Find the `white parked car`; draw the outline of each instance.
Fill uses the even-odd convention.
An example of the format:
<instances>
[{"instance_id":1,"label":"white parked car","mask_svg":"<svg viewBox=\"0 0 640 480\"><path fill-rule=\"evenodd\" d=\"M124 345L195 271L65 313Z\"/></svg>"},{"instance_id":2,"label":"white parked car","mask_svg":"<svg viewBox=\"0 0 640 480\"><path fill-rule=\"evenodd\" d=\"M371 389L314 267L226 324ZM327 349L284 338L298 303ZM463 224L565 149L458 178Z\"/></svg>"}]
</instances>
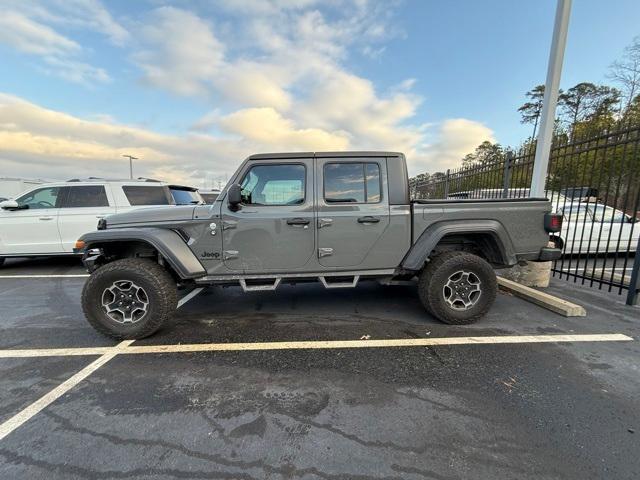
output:
<instances>
[{"instance_id":1,"label":"white parked car","mask_svg":"<svg viewBox=\"0 0 640 480\"><path fill-rule=\"evenodd\" d=\"M146 206L163 206L176 205L168 185L162 182L147 180L113 180L89 179L45 184L34 187L11 200L0 203L0 266L4 263L6 257L23 257L61 255L72 255L75 242L81 235L96 229L99 219L112 214L119 213Z\"/></svg>"},{"instance_id":2,"label":"white parked car","mask_svg":"<svg viewBox=\"0 0 640 480\"><path fill-rule=\"evenodd\" d=\"M198 192L203 199L206 204L213 204L218 197L221 192L219 189L215 189L207 190L200 189Z\"/></svg>"},{"instance_id":3,"label":"white parked car","mask_svg":"<svg viewBox=\"0 0 640 480\"><path fill-rule=\"evenodd\" d=\"M561 232L559 233L560 243L564 248L564 253L568 254L587 253L614 253L635 252L640 234L640 221L615 208L598 203L571 202L557 203L557 213L563 214L563 222Z\"/></svg>"}]
</instances>

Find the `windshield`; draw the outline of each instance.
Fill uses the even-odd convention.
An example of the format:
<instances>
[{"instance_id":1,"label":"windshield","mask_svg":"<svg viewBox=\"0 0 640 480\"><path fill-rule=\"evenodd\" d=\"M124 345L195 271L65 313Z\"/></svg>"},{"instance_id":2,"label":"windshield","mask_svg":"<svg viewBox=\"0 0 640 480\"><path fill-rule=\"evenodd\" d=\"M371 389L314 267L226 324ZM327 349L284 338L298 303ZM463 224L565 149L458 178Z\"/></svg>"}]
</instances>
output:
<instances>
[{"instance_id":1,"label":"windshield","mask_svg":"<svg viewBox=\"0 0 640 480\"><path fill-rule=\"evenodd\" d=\"M203 199L197 191L193 191L180 189L170 189L175 202L177 205L181 205L198 204L203 203Z\"/></svg>"},{"instance_id":2,"label":"windshield","mask_svg":"<svg viewBox=\"0 0 640 480\"><path fill-rule=\"evenodd\" d=\"M202 197L206 204L213 204L219 195L219 193L200 193L201 197Z\"/></svg>"}]
</instances>

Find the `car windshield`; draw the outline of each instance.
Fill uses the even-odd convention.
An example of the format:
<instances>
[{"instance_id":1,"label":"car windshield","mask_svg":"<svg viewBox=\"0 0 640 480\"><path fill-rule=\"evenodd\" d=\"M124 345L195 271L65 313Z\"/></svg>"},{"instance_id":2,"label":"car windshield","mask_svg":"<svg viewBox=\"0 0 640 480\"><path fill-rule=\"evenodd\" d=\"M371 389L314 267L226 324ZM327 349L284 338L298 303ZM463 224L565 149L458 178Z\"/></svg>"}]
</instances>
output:
<instances>
[{"instance_id":1,"label":"car windshield","mask_svg":"<svg viewBox=\"0 0 640 480\"><path fill-rule=\"evenodd\" d=\"M170 188L171 192L175 202L177 205L181 205L198 204L202 203L202 198L198 192L184 189L178 189Z\"/></svg>"},{"instance_id":2,"label":"car windshield","mask_svg":"<svg viewBox=\"0 0 640 480\"><path fill-rule=\"evenodd\" d=\"M591 212L587 209L586 205L568 205L561 209L560 208L560 213L562 213L565 220L575 221L579 220L581 221L586 219L591 220L592 219Z\"/></svg>"},{"instance_id":3,"label":"car windshield","mask_svg":"<svg viewBox=\"0 0 640 480\"><path fill-rule=\"evenodd\" d=\"M625 220L625 216L623 212L608 206L600 205L596 205L594 206L590 206L590 209L594 218L594 221L611 222L622 222Z\"/></svg>"},{"instance_id":4,"label":"car windshield","mask_svg":"<svg viewBox=\"0 0 640 480\"><path fill-rule=\"evenodd\" d=\"M202 197L206 204L213 204L219 195L219 193L200 193L201 197Z\"/></svg>"}]
</instances>

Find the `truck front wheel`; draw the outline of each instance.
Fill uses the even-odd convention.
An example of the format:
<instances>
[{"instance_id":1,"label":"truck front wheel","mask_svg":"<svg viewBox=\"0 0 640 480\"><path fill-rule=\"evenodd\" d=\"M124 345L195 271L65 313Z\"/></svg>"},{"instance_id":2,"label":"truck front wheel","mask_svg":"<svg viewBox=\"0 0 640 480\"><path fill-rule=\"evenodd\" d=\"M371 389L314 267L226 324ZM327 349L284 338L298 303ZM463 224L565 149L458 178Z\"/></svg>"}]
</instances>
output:
<instances>
[{"instance_id":1,"label":"truck front wheel","mask_svg":"<svg viewBox=\"0 0 640 480\"><path fill-rule=\"evenodd\" d=\"M431 260L421 273L418 286L420 299L424 307L432 314L444 323L461 325L473 323L486 314L494 302L497 291L497 283L495 274L490 264L478 256L465 252L454 251L442 253Z\"/></svg>"},{"instance_id":2,"label":"truck front wheel","mask_svg":"<svg viewBox=\"0 0 640 480\"><path fill-rule=\"evenodd\" d=\"M152 260L133 258L127 258L114 261L94 271L84 286L82 294L82 306L86 319L99 332L116 339L139 339L149 336L159 329L177 308L177 295L175 282L166 270Z\"/></svg>"}]
</instances>

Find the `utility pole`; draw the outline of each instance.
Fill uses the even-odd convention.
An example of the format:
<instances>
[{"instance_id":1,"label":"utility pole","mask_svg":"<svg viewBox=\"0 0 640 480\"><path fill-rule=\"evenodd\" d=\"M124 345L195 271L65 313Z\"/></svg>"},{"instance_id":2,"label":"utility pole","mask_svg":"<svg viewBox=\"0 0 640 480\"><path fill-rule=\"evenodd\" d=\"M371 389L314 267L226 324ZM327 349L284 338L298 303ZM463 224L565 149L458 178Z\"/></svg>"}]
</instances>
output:
<instances>
[{"instance_id":1,"label":"utility pole","mask_svg":"<svg viewBox=\"0 0 640 480\"><path fill-rule=\"evenodd\" d=\"M535 157L530 192L530 197L544 197L545 183L547 173L555 119L555 114L558 97L560 79L566 42L572 0L558 0L557 4L554 28L547 72L539 132L538 133Z\"/></svg>"},{"instance_id":2,"label":"utility pole","mask_svg":"<svg viewBox=\"0 0 640 480\"><path fill-rule=\"evenodd\" d=\"M130 179L133 179L133 160L137 160L138 158L131 155L122 155L123 157L128 158L129 158L130 174Z\"/></svg>"}]
</instances>

